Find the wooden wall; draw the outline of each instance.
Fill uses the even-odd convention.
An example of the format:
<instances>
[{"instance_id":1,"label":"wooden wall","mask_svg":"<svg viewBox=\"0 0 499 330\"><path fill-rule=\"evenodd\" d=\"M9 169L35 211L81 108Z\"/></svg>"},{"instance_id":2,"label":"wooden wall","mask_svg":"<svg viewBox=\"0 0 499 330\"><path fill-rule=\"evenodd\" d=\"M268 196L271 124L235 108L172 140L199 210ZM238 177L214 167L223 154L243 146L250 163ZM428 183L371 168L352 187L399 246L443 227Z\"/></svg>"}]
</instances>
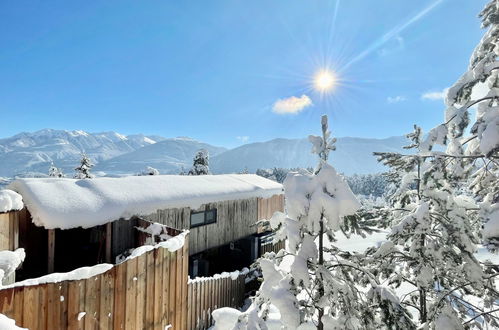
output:
<instances>
[{"instance_id":1,"label":"wooden wall","mask_svg":"<svg viewBox=\"0 0 499 330\"><path fill-rule=\"evenodd\" d=\"M0 250L8 250L13 251L19 247L19 227L20 219L25 216L25 210L21 211L15 211L4 213L0 213ZM15 282L15 272L9 276L3 279L2 284L7 285Z\"/></svg>"},{"instance_id":2,"label":"wooden wall","mask_svg":"<svg viewBox=\"0 0 499 330\"><path fill-rule=\"evenodd\" d=\"M227 201L207 204L195 210L187 208L159 210L155 213L144 218L150 221L161 223L173 228L190 230L190 255L196 254L205 250L230 243L258 232L255 223L261 219L269 219L274 212L279 210L283 211L284 207L284 195L276 195L268 199L255 198L242 200ZM213 208L217 208L217 222L212 224L196 227L189 229L190 225L190 217L191 211L198 211Z\"/></svg>"},{"instance_id":3,"label":"wooden wall","mask_svg":"<svg viewBox=\"0 0 499 330\"><path fill-rule=\"evenodd\" d=\"M188 325L188 329L193 330L204 330L211 326L213 321L211 313L215 309L223 307L229 307L238 308L243 305L245 294L245 275L239 275L238 279L233 280L229 277L217 278L212 277L199 280L188 281L188 307L187 311Z\"/></svg>"},{"instance_id":4,"label":"wooden wall","mask_svg":"<svg viewBox=\"0 0 499 330\"><path fill-rule=\"evenodd\" d=\"M6 213L0 213L0 250L10 250L12 251L19 247L19 219L24 211L14 211Z\"/></svg>"},{"instance_id":5,"label":"wooden wall","mask_svg":"<svg viewBox=\"0 0 499 330\"><path fill-rule=\"evenodd\" d=\"M17 325L33 330L44 329L163 329L170 324L176 329L187 329L187 321L188 235L183 249L171 252L163 248L155 249L116 266L104 273L84 280L63 282L11 288L0 290L0 312L15 320ZM78 321L78 315L83 311L85 315Z\"/></svg>"},{"instance_id":6,"label":"wooden wall","mask_svg":"<svg viewBox=\"0 0 499 330\"><path fill-rule=\"evenodd\" d=\"M275 211L279 211L284 212L284 195L275 195L270 198L264 199L262 198L258 198L258 220L265 219L270 220Z\"/></svg>"}]
</instances>

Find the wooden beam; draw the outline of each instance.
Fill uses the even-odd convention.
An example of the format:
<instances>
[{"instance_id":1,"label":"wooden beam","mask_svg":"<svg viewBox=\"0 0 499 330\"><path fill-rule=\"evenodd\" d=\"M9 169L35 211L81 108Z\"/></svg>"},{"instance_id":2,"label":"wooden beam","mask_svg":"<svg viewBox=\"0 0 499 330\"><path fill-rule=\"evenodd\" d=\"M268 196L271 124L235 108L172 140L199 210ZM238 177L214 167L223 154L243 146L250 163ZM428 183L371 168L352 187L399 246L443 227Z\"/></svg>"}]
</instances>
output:
<instances>
[{"instance_id":1,"label":"wooden beam","mask_svg":"<svg viewBox=\"0 0 499 330\"><path fill-rule=\"evenodd\" d=\"M54 272L54 268L55 248L55 230L53 229L49 229L48 232L48 267L47 269L49 274Z\"/></svg>"},{"instance_id":2,"label":"wooden beam","mask_svg":"<svg viewBox=\"0 0 499 330\"><path fill-rule=\"evenodd\" d=\"M105 241L106 239L105 246L105 259L106 263L115 263L111 262L112 254L112 223L110 222L106 224L106 236Z\"/></svg>"}]
</instances>

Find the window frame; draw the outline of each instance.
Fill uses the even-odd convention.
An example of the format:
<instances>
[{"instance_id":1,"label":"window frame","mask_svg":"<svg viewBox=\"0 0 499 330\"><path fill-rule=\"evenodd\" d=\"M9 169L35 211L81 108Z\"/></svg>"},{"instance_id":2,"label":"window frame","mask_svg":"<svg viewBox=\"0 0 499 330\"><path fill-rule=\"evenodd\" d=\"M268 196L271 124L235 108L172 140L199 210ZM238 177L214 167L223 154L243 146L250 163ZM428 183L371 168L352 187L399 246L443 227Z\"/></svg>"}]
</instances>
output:
<instances>
[{"instance_id":1,"label":"window frame","mask_svg":"<svg viewBox=\"0 0 499 330\"><path fill-rule=\"evenodd\" d=\"M211 209L207 209L202 211L191 211L189 221L190 228L194 228L206 225L213 224L217 222L217 211L216 207ZM200 214L203 213L203 221L204 222L193 225L192 222L192 215L196 214ZM207 218L207 214L212 212L213 216L213 220L208 221Z\"/></svg>"}]
</instances>

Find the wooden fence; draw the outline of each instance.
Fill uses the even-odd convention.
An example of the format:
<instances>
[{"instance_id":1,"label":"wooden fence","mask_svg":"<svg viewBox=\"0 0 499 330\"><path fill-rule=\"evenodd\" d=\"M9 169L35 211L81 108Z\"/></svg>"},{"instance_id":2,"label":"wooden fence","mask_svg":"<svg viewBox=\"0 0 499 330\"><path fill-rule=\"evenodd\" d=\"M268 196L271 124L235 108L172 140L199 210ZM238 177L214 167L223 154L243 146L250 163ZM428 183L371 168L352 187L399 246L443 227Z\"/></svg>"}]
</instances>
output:
<instances>
[{"instance_id":1,"label":"wooden fence","mask_svg":"<svg viewBox=\"0 0 499 330\"><path fill-rule=\"evenodd\" d=\"M15 320L17 325L33 330L40 329L163 329L168 325L172 325L173 329L188 329L187 309L188 249L188 234L182 249L172 252L164 248L157 248L115 266L103 273L83 280L14 287L0 290L0 312Z\"/></svg>"},{"instance_id":2,"label":"wooden fence","mask_svg":"<svg viewBox=\"0 0 499 330\"><path fill-rule=\"evenodd\" d=\"M243 305L245 293L245 275L240 274L234 281L230 276L214 277L190 280L188 284L188 307L187 311L188 325L188 329L193 330L204 330L211 326L213 322L211 312L217 308L226 307L240 308Z\"/></svg>"},{"instance_id":3,"label":"wooden fence","mask_svg":"<svg viewBox=\"0 0 499 330\"><path fill-rule=\"evenodd\" d=\"M260 255L262 255L268 252L279 252L280 250L285 248L285 242L286 241L282 240L274 244L272 241L271 241L264 243L261 244L260 249Z\"/></svg>"}]
</instances>

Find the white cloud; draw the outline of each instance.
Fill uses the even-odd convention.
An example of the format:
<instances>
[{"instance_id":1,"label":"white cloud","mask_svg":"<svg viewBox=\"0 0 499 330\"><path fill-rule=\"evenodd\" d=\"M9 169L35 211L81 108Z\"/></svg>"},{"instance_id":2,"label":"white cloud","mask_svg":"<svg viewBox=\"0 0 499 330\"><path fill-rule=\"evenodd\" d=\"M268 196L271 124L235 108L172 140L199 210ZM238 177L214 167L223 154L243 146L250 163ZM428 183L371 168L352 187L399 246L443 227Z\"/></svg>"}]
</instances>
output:
<instances>
[{"instance_id":1,"label":"white cloud","mask_svg":"<svg viewBox=\"0 0 499 330\"><path fill-rule=\"evenodd\" d=\"M431 101L438 100L442 100L444 99L447 92L447 89L445 89L441 91L430 91L426 92L421 95L421 99L426 100L433 100Z\"/></svg>"},{"instance_id":2,"label":"white cloud","mask_svg":"<svg viewBox=\"0 0 499 330\"><path fill-rule=\"evenodd\" d=\"M279 99L274 103L273 108L273 112L280 114L296 114L300 112L313 104L310 98L306 95L302 95L301 97L292 96L288 98L283 99Z\"/></svg>"},{"instance_id":3,"label":"white cloud","mask_svg":"<svg viewBox=\"0 0 499 330\"><path fill-rule=\"evenodd\" d=\"M387 100L388 103L392 104L406 101L407 100L406 97L402 96L398 95L400 96L390 97L388 97Z\"/></svg>"},{"instance_id":4,"label":"white cloud","mask_svg":"<svg viewBox=\"0 0 499 330\"><path fill-rule=\"evenodd\" d=\"M244 143L248 142L249 138L249 136L237 136L236 139L242 142L243 143Z\"/></svg>"}]
</instances>

